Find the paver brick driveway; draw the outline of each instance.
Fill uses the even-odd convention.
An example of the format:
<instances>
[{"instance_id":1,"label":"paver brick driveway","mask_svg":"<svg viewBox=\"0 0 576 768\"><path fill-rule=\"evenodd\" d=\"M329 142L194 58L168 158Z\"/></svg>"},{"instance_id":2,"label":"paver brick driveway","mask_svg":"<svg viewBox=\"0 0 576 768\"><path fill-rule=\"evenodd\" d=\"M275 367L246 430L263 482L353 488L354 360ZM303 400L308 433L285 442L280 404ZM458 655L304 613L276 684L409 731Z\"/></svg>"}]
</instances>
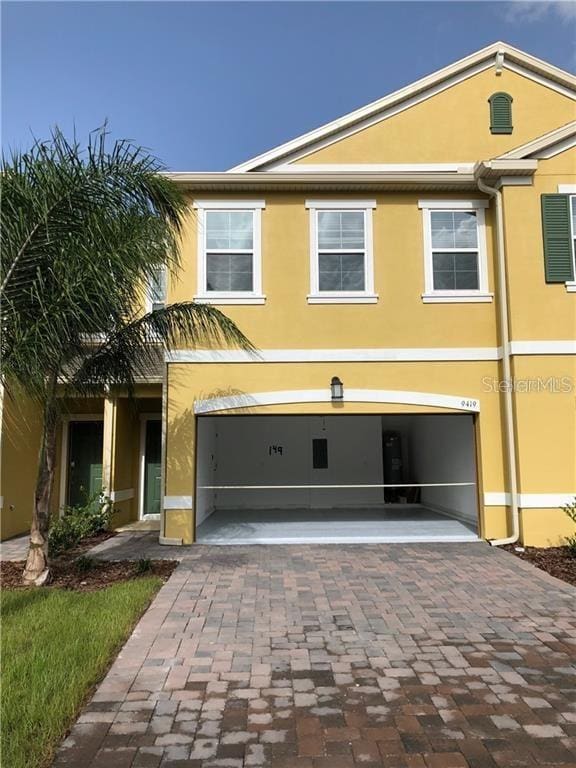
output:
<instances>
[{"instance_id":1,"label":"paver brick driveway","mask_svg":"<svg viewBox=\"0 0 576 768\"><path fill-rule=\"evenodd\" d=\"M54 765L88 768L236 768L249 767L331 768L385 766L389 768L487 768L493 766L576 766L576 691L573 665L576 636L575 590L506 553L478 544L422 545L195 547L162 589L60 749Z\"/></svg>"}]
</instances>

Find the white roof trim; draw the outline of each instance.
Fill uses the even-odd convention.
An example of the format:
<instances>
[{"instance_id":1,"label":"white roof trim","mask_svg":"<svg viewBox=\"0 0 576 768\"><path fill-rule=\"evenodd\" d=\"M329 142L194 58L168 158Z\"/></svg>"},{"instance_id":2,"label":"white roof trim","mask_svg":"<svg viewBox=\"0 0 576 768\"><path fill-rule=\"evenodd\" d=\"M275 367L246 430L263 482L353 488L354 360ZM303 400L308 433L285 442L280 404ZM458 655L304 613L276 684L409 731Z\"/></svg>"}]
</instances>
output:
<instances>
[{"instance_id":1,"label":"white roof trim","mask_svg":"<svg viewBox=\"0 0 576 768\"><path fill-rule=\"evenodd\" d=\"M275 166L269 170L275 173L329 173L334 172L339 174L369 172L380 173L395 172L399 173L442 172L472 172L474 168L474 163L466 162L454 162L450 163L390 163L310 164L294 165L289 163Z\"/></svg>"},{"instance_id":2,"label":"white roof trim","mask_svg":"<svg viewBox=\"0 0 576 768\"><path fill-rule=\"evenodd\" d=\"M429 91L439 92L460 81L492 66L503 66L547 84L576 100L576 78L569 73L502 42L497 42L382 98L257 156L230 169L230 172L243 172L261 169L282 158L282 164L291 159L296 159L320 148L320 141L326 145L391 116L432 95Z\"/></svg>"},{"instance_id":3,"label":"white roof trim","mask_svg":"<svg viewBox=\"0 0 576 768\"><path fill-rule=\"evenodd\" d=\"M546 156L553 156L546 151L552 150L558 145L563 145L572 139L576 139L576 120L569 123L534 139L529 142L501 155L496 159L501 160L508 159L512 160L525 159L533 155L537 157L542 153L546 153ZM569 147L563 146L558 151L563 151Z\"/></svg>"}]
</instances>

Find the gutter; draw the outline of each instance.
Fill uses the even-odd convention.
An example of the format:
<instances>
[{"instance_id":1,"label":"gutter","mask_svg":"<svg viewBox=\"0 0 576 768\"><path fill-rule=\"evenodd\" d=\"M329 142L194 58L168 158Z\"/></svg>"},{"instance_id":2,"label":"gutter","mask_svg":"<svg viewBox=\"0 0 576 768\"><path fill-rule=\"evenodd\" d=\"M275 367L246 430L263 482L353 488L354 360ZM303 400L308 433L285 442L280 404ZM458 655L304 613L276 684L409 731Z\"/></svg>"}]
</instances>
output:
<instances>
[{"instance_id":1,"label":"gutter","mask_svg":"<svg viewBox=\"0 0 576 768\"><path fill-rule=\"evenodd\" d=\"M506 382L511 381L510 333L509 329L506 266L505 257L502 194L499 189L489 186L478 177L477 181L478 189L494 199L496 210L496 241L498 276L498 300L500 315L502 359L504 377ZM513 403L511 387L506 386L504 394L504 408L507 456L508 460L508 481L511 504L512 524L512 531L510 536L499 539L488 540L492 546L499 546L516 543L519 538L519 514L517 480L516 442L515 440Z\"/></svg>"},{"instance_id":2,"label":"gutter","mask_svg":"<svg viewBox=\"0 0 576 768\"><path fill-rule=\"evenodd\" d=\"M162 175L189 190L211 192L233 191L246 192L258 190L283 191L360 191L371 189L375 191L398 190L456 190L469 191L477 188L473 169L463 168L449 171L392 170L329 172L306 171L242 172L165 172Z\"/></svg>"}]
</instances>

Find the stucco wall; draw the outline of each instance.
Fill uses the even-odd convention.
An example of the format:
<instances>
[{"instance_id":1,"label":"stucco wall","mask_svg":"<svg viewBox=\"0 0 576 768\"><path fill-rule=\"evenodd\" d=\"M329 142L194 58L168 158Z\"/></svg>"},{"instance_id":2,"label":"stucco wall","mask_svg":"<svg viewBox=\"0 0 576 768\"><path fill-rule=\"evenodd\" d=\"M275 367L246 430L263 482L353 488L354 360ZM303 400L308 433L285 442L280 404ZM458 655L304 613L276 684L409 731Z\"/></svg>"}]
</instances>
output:
<instances>
[{"instance_id":1,"label":"stucco wall","mask_svg":"<svg viewBox=\"0 0 576 768\"><path fill-rule=\"evenodd\" d=\"M297 163L368 163L461 162L496 157L574 119L574 102L570 98L507 69L498 76L492 67L384 121L310 154ZM488 98L497 91L505 91L513 97L513 134L491 134Z\"/></svg>"}]
</instances>

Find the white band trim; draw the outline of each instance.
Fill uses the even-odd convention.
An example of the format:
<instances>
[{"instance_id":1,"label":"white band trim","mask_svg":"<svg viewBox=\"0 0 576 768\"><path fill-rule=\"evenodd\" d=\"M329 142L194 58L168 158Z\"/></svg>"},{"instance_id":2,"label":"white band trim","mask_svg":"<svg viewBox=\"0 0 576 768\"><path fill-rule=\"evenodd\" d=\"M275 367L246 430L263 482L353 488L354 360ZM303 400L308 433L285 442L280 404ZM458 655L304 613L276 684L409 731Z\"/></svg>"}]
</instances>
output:
<instances>
[{"instance_id":1,"label":"white band trim","mask_svg":"<svg viewBox=\"0 0 576 768\"><path fill-rule=\"evenodd\" d=\"M548 354L569 355L576 354L576 340L544 340L540 341L514 341L509 344L510 353L514 355L544 355Z\"/></svg>"},{"instance_id":2,"label":"white band trim","mask_svg":"<svg viewBox=\"0 0 576 768\"><path fill-rule=\"evenodd\" d=\"M509 493L499 492L484 492L484 506L509 506L511 503L511 498Z\"/></svg>"},{"instance_id":3,"label":"white band trim","mask_svg":"<svg viewBox=\"0 0 576 768\"><path fill-rule=\"evenodd\" d=\"M193 509L193 496L165 496L163 506L164 510L172 510Z\"/></svg>"},{"instance_id":4,"label":"white band trim","mask_svg":"<svg viewBox=\"0 0 576 768\"><path fill-rule=\"evenodd\" d=\"M171 363L189 362L200 363L255 363L302 362L386 362L407 361L411 362L424 361L469 361L498 360L502 358L502 349L498 347L481 347L477 348L432 348L332 349L276 349L260 350L254 354L239 350L176 350L166 353L166 362Z\"/></svg>"},{"instance_id":5,"label":"white band trim","mask_svg":"<svg viewBox=\"0 0 576 768\"><path fill-rule=\"evenodd\" d=\"M518 494L518 500L519 506L524 509L535 508L558 508L565 504L573 502L576 497L576 490L572 493L560 493L554 494L544 493L540 494L538 493ZM510 506L511 500L509 493L495 492L484 494L484 506Z\"/></svg>"},{"instance_id":6,"label":"white band trim","mask_svg":"<svg viewBox=\"0 0 576 768\"><path fill-rule=\"evenodd\" d=\"M118 503L129 500L134 498L135 493L133 488L129 488L131 489L115 490L110 492L109 496L111 500Z\"/></svg>"},{"instance_id":7,"label":"white band trim","mask_svg":"<svg viewBox=\"0 0 576 768\"><path fill-rule=\"evenodd\" d=\"M314 390L296 390L249 393L195 401L194 410L197 415L216 411L272 405L302 403L328 403L332 402L330 389L316 389ZM378 403L430 406L472 412L480 412L480 401L476 398L421 392L386 390L354 389L345 389L343 402L355 402Z\"/></svg>"},{"instance_id":8,"label":"white band trim","mask_svg":"<svg viewBox=\"0 0 576 768\"><path fill-rule=\"evenodd\" d=\"M300 362L400 362L439 361L496 361L502 358L502 347L452 348L434 348L359 348L337 349L269 349L251 353L240 350L174 350L165 354L166 363L269 363ZM576 354L576 340L548 340L546 341L514 341L509 344L510 355L567 354Z\"/></svg>"}]
</instances>

